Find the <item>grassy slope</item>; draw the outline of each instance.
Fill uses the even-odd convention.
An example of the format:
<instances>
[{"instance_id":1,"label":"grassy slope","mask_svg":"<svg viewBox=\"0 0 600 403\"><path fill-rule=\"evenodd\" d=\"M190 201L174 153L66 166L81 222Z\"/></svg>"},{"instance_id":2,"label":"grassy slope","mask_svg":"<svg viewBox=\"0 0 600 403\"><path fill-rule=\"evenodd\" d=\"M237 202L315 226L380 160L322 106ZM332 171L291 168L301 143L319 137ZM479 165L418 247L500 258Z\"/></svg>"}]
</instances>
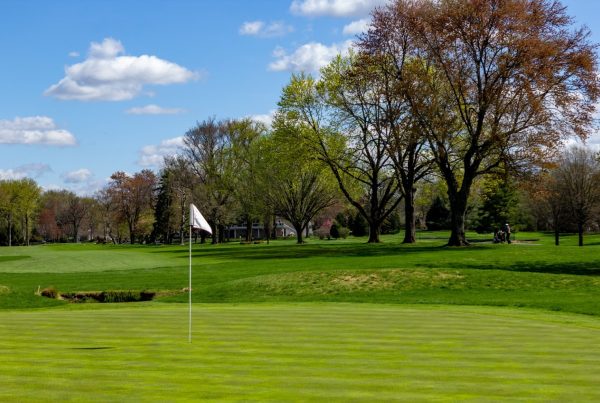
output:
<instances>
[{"instance_id":1,"label":"grassy slope","mask_svg":"<svg viewBox=\"0 0 600 403\"><path fill-rule=\"evenodd\" d=\"M194 246L194 302L325 301L529 306L554 310L600 315L600 302L596 295L600 286L600 235L586 238L589 246L578 248L574 237L564 238L561 247L553 246L551 237L538 234L517 234L521 243L509 245L476 244L468 249L451 249L443 247L446 234L422 234L418 245L400 245L398 237L387 237L383 245L366 245L363 238L340 241L312 241L306 245L298 246L286 241L257 245L210 245ZM62 303L34 297L37 287L55 286L62 291L128 289L180 290L187 286L187 248L178 246L147 247L80 245L53 245L27 248L3 248L0 253L0 307L7 308L43 307ZM164 300L186 302L186 294Z\"/></svg>"},{"instance_id":2,"label":"grassy slope","mask_svg":"<svg viewBox=\"0 0 600 403\"><path fill-rule=\"evenodd\" d=\"M399 306L368 304L284 304L200 305L195 307L193 344L187 344L187 310L183 305L150 303L140 310L140 305L102 306L72 306L68 309L10 312L0 312L0 334L19 335L11 338L0 337L0 374L0 400L4 402L20 401L176 401L226 399L293 401L321 400L344 401L454 401L459 400L598 401L597 374L600 369L600 345L589 341L600 339L600 319L591 317L517 309L474 307Z\"/></svg>"}]
</instances>

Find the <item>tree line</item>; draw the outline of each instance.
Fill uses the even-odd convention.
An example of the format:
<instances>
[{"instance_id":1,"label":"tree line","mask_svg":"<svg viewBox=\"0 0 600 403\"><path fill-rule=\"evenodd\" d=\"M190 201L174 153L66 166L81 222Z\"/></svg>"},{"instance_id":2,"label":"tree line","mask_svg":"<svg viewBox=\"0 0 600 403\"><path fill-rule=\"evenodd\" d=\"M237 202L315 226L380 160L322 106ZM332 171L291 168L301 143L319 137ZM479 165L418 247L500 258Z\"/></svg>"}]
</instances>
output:
<instances>
[{"instance_id":1,"label":"tree line","mask_svg":"<svg viewBox=\"0 0 600 403\"><path fill-rule=\"evenodd\" d=\"M310 226L323 220L323 215L337 216L336 232L343 221L365 222L369 242L377 243L382 229L402 211L405 243L413 243L418 226L449 228L448 246L468 246L465 229L489 230L510 219L530 228L570 229L573 223L583 243L583 232L597 225L598 197L598 157L585 148L564 149L565 142L573 138L584 140L594 129L594 114L600 91L596 53L587 28L576 28L560 1L540 0L397 0L374 11L368 32L359 37L355 48L348 56L338 56L315 76L295 73L283 90L271 128L248 119L222 121L210 116L186 131L182 155L167 158L158 175L146 169L131 176L117 171L107 186L93 198L80 198L68 192L49 191L38 197L40 208L3 209L11 245L14 229L28 243L32 218L38 210L36 233L46 237L79 239L82 224L88 226L88 237L101 226L103 238L118 241L182 240L186 229L186 207L190 201L198 205L213 229L212 243L226 241L228 224L244 221L249 235L254 222L261 222L269 235L276 215L287 219L295 229L299 243Z\"/></svg>"}]
</instances>

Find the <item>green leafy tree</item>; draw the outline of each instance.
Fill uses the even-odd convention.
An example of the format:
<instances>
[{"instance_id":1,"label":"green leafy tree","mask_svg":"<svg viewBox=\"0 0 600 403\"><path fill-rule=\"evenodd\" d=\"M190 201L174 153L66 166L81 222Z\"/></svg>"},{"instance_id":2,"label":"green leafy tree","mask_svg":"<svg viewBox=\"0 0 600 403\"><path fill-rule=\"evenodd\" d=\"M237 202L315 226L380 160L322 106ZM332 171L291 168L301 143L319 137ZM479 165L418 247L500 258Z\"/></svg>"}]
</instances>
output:
<instances>
[{"instance_id":1,"label":"green leafy tree","mask_svg":"<svg viewBox=\"0 0 600 403\"><path fill-rule=\"evenodd\" d=\"M337 202L337 189L328 169L312 155L311 149L307 147L305 143L301 141L297 131L302 129L294 125L290 125L281 114L274 124L275 129L266 141L266 148L263 162L269 170L270 191L268 192L269 202L276 214L286 219L291 223L295 230L298 244L303 243L303 235L312 219L321 211Z\"/></svg>"},{"instance_id":2,"label":"green leafy tree","mask_svg":"<svg viewBox=\"0 0 600 403\"><path fill-rule=\"evenodd\" d=\"M282 112L287 114L286 118L293 122L298 128L297 132L318 159L327 165L336 180L340 190L349 203L361 214L369 226L369 243L378 243L382 223L401 201L398 180L394 173L393 165L386 149L386 140L380 129L370 123L370 112L345 100L350 91L343 81L341 71L343 59L338 59L323 72L323 79L318 82L310 76L302 74L293 76L289 84L285 87L279 104Z\"/></svg>"}]
</instances>

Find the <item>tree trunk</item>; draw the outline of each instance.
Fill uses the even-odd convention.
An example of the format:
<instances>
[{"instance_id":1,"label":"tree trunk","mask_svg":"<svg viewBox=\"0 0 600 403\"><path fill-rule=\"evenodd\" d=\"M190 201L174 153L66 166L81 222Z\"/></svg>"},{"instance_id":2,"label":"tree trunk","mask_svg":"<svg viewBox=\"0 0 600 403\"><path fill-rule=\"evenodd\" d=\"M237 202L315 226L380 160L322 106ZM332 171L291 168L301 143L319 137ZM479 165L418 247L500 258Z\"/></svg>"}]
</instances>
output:
<instances>
[{"instance_id":1,"label":"tree trunk","mask_svg":"<svg viewBox=\"0 0 600 403\"><path fill-rule=\"evenodd\" d=\"M134 244L135 242L135 236L133 226L131 223L128 223L129 232L130 236L130 244Z\"/></svg>"},{"instance_id":2,"label":"tree trunk","mask_svg":"<svg viewBox=\"0 0 600 403\"><path fill-rule=\"evenodd\" d=\"M252 233L253 225L250 215L246 215L246 236L245 238L246 242L251 242L252 240Z\"/></svg>"},{"instance_id":3,"label":"tree trunk","mask_svg":"<svg viewBox=\"0 0 600 403\"><path fill-rule=\"evenodd\" d=\"M183 198L180 204L181 215L180 228L180 245L184 245L184 234L185 234L184 230L186 221L185 219L186 211L185 201Z\"/></svg>"},{"instance_id":4,"label":"tree trunk","mask_svg":"<svg viewBox=\"0 0 600 403\"><path fill-rule=\"evenodd\" d=\"M578 246L582 247L583 245L584 247L583 240L583 234L584 226L582 222L578 222Z\"/></svg>"},{"instance_id":5,"label":"tree trunk","mask_svg":"<svg viewBox=\"0 0 600 403\"><path fill-rule=\"evenodd\" d=\"M8 236L9 234L8 241L8 246L11 247L12 245L12 214L9 213L8 220Z\"/></svg>"},{"instance_id":6,"label":"tree trunk","mask_svg":"<svg viewBox=\"0 0 600 403\"><path fill-rule=\"evenodd\" d=\"M292 223L296 232L297 240L297 244L302 244L304 243L303 238L303 228L302 224L298 223Z\"/></svg>"},{"instance_id":7,"label":"tree trunk","mask_svg":"<svg viewBox=\"0 0 600 403\"><path fill-rule=\"evenodd\" d=\"M468 246L469 244L466 239L465 230L465 219L467 204L467 196L468 192L462 190L454 194L449 194L449 197L451 209L451 234L448 242L448 246Z\"/></svg>"},{"instance_id":8,"label":"tree trunk","mask_svg":"<svg viewBox=\"0 0 600 403\"><path fill-rule=\"evenodd\" d=\"M29 216L27 213L25 216L25 241L27 246L30 246L29 227Z\"/></svg>"},{"instance_id":9,"label":"tree trunk","mask_svg":"<svg viewBox=\"0 0 600 403\"><path fill-rule=\"evenodd\" d=\"M405 233L403 243L411 244L416 242L416 222L415 218L414 197L414 189L406 190L405 188Z\"/></svg>"},{"instance_id":10,"label":"tree trunk","mask_svg":"<svg viewBox=\"0 0 600 403\"><path fill-rule=\"evenodd\" d=\"M554 231L555 239L555 246L559 246L560 240L559 235L559 231L558 226L555 225Z\"/></svg>"},{"instance_id":11,"label":"tree trunk","mask_svg":"<svg viewBox=\"0 0 600 403\"><path fill-rule=\"evenodd\" d=\"M368 243L380 243L380 225L376 223L373 222L369 222L369 236Z\"/></svg>"}]
</instances>

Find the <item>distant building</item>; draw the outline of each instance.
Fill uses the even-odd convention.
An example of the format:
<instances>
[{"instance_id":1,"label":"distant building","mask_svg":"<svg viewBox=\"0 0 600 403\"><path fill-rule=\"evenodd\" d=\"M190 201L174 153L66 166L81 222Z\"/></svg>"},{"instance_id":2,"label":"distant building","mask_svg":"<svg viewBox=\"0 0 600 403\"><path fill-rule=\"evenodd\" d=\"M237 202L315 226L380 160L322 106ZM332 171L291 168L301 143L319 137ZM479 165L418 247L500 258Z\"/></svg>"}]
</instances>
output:
<instances>
[{"instance_id":1,"label":"distant building","mask_svg":"<svg viewBox=\"0 0 600 403\"><path fill-rule=\"evenodd\" d=\"M295 229L286 221L278 218L275 223L274 228L274 233L276 238L285 237L291 237L296 235ZM230 239L245 238L247 230L245 223L239 223L228 227L228 234ZM263 223L253 223L252 228L252 239L262 239L266 238L264 227Z\"/></svg>"}]
</instances>

